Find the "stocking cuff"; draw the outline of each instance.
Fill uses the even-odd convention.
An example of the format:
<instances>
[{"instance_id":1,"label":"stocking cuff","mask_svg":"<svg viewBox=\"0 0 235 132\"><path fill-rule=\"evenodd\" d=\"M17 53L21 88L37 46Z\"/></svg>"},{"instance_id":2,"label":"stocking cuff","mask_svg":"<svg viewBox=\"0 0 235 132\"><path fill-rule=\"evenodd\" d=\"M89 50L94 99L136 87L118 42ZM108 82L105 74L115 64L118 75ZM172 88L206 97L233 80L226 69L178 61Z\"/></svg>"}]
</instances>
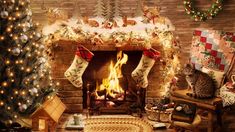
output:
<instances>
[{"instance_id":1,"label":"stocking cuff","mask_svg":"<svg viewBox=\"0 0 235 132\"><path fill-rule=\"evenodd\" d=\"M154 49L155 48L149 48L151 49L147 49L143 51L143 55L144 55L150 58L157 60L160 56L160 52Z\"/></svg>"},{"instance_id":2,"label":"stocking cuff","mask_svg":"<svg viewBox=\"0 0 235 132\"><path fill-rule=\"evenodd\" d=\"M94 54L86 48L84 46L80 45L78 45L76 53L76 55L81 57L87 61L89 61L87 62L91 61L92 57L93 59Z\"/></svg>"}]
</instances>

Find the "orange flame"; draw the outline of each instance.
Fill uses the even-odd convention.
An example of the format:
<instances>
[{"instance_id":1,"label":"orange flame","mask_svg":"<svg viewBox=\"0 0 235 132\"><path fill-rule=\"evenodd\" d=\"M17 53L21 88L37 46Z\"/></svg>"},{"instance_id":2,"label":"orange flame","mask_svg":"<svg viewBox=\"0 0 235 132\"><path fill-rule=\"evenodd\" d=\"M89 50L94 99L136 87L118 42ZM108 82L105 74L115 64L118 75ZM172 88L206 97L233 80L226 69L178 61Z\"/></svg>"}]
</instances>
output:
<instances>
[{"instance_id":1,"label":"orange flame","mask_svg":"<svg viewBox=\"0 0 235 132\"><path fill-rule=\"evenodd\" d=\"M106 90L106 95L108 95L114 98L119 94L125 93L122 87L120 86L119 82L119 78L123 77L122 76L121 68L124 63L125 65L128 59L128 57L127 55L122 53L122 51L119 51L117 55L117 61L115 65L114 65L112 60L111 63L109 67L110 74L109 74L108 78L106 78L102 80L102 83L99 87L97 82L96 88L96 93L97 93L97 91L101 91ZM97 95L98 98L102 98L103 97L98 97L98 94L95 95Z\"/></svg>"}]
</instances>

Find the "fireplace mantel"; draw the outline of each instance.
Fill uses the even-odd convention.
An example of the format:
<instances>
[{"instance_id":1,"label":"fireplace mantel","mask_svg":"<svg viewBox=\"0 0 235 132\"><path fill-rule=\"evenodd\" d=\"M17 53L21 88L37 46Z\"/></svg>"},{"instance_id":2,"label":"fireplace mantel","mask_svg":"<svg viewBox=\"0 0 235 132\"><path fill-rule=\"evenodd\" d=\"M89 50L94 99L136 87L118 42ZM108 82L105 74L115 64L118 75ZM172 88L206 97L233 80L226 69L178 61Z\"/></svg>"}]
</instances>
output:
<instances>
[{"instance_id":1,"label":"fireplace mantel","mask_svg":"<svg viewBox=\"0 0 235 132\"><path fill-rule=\"evenodd\" d=\"M67 48L71 49L75 51L77 47L77 45L81 44L82 45L91 51L121 51L119 50L126 51L141 51L145 49L143 46L140 46L128 44L124 46L118 47L117 47L113 44L108 44L96 45L89 43L80 43L76 41L72 40L64 40L62 39L54 42L56 45L57 49L66 48L67 50ZM152 48L157 49L161 48L163 46L156 45L152 45Z\"/></svg>"}]
</instances>

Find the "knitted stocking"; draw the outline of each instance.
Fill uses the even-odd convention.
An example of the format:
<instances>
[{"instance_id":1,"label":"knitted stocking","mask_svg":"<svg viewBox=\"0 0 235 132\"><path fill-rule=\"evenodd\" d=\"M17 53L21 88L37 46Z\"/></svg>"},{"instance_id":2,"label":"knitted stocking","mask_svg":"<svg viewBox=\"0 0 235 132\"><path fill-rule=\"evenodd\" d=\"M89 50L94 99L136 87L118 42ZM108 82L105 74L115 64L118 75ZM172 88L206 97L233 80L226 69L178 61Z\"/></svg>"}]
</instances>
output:
<instances>
[{"instance_id":1,"label":"knitted stocking","mask_svg":"<svg viewBox=\"0 0 235 132\"><path fill-rule=\"evenodd\" d=\"M94 56L92 52L91 52L87 49L81 45L79 45L77 49L75 57L71 65L64 74L65 77L76 87L82 87L83 82L82 80L82 76L89 63L89 62L92 58Z\"/></svg>"},{"instance_id":2,"label":"knitted stocking","mask_svg":"<svg viewBox=\"0 0 235 132\"><path fill-rule=\"evenodd\" d=\"M133 71L131 75L133 79L134 79L137 84L138 85L143 88L146 88L148 85L148 81L147 77L149 73L155 62L155 60L159 58L160 54L161 53L155 50L156 49L151 48L151 49L143 51L143 54L139 63L135 70Z\"/></svg>"}]
</instances>

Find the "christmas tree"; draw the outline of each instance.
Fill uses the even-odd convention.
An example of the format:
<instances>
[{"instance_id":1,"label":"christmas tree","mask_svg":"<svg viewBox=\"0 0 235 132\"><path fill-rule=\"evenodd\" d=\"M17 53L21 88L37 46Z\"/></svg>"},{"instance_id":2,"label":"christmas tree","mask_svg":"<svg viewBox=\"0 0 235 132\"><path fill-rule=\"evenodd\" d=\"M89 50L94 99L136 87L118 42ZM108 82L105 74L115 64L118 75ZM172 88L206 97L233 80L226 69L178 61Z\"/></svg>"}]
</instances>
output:
<instances>
[{"instance_id":1,"label":"christmas tree","mask_svg":"<svg viewBox=\"0 0 235 132\"><path fill-rule=\"evenodd\" d=\"M115 0L114 3L114 17L117 17L115 18L120 17L122 16L121 11L121 7L120 0Z\"/></svg>"},{"instance_id":2,"label":"christmas tree","mask_svg":"<svg viewBox=\"0 0 235 132\"><path fill-rule=\"evenodd\" d=\"M78 2L76 2L74 8L73 12L73 16L72 17L76 19L80 19L82 17L80 7Z\"/></svg>"},{"instance_id":3,"label":"christmas tree","mask_svg":"<svg viewBox=\"0 0 235 132\"><path fill-rule=\"evenodd\" d=\"M115 3L113 1L109 1L108 4L109 5L108 8L108 20L111 20L109 21L113 20L115 11Z\"/></svg>"},{"instance_id":4,"label":"christmas tree","mask_svg":"<svg viewBox=\"0 0 235 132\"><path fill-rule=\"evenodd\" d=\"M106 9L105 7L106 14L105 19L108 20L112 17L112 15L113 11L112 13L113 8L111 0L107 0L105 6L106 4Z\"/></svg>"},{"instance_id":5,"label":"christmas tree","mask_svg":"<svg viewBox=\"0 0 235 132\"><path fill-rule=\"evenodd\" d=\"M47 57L44 53L44 46L42 43L42 35L37 28L38 24L32 23L32 13L30 9L30 5L29 0L0 0L0 15L1 19L0 26L0 60L1 64L0 69L1 74L0 77L0 120L11 120L23 116L28 116L35 111L38 106L47 98L51 96L55 91L55 86L52 81L50 75L49 68L50 68L47 61Z\"/></svg>"},{"instance_id":6,"label":"christmas tree","mask_svg":"<svg viewBox=\"0 0 235 132\"><path fill-rule=\"evenodd\" d=\"M142 0L138 0L137 2L137 6L135 15L136 17L143 16L143 11L142 8L143 10L142 5L143 5Z\"/></svg>"},{"instance_id":7,"label":"christmas tree","mask_svg":"<svg viewBox=\"0 0 235 132\"><path fill-rule=\"evenodd\" d=\"M94 16L99 17L101 17L107 14L107 13L104 12L105 8L104 0L97 0L97 3L96 3Z\"/></svg>"},{"instance_id":8,"label":"christmas tree","mask_svg":"<svg viewBox=\"0 0 235 132\"><path fill-rule=\"evenodd\" d=\"M108 8L108 19L111 20L112 20L116 17L121 17L120 1L121 0L115 0L113 1L109 1L107 5L109 5Z\"/></svg>"}]
</instances>

